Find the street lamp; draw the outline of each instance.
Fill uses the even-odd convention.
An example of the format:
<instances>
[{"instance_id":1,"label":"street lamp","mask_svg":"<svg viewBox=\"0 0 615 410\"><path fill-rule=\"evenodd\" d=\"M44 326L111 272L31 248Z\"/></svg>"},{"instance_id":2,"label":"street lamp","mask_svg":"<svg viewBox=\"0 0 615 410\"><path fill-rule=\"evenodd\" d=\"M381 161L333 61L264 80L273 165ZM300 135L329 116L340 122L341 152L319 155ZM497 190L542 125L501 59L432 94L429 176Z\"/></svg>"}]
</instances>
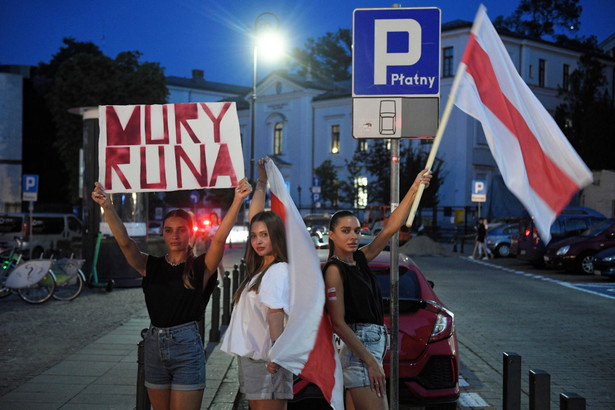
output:
<instances>
[{"instance_id":1,"label":"street lamp","mask_svg":"<svg viewBox=\"0 0 615 410\"><path fill-rule=\"evenodd\" d=\"M279 20L277 16L270 12L265 12L258 15L254 22L253 33L253 78L251 104L251 125L250 168L250 181L254 181L255 122L256 85L257 83L257 57L259 49L268 53L269 58L273 59L281 53L282 48L281 43L282 43L281 36L276 32L279 28Z\"/></svg>"}]
</instances>

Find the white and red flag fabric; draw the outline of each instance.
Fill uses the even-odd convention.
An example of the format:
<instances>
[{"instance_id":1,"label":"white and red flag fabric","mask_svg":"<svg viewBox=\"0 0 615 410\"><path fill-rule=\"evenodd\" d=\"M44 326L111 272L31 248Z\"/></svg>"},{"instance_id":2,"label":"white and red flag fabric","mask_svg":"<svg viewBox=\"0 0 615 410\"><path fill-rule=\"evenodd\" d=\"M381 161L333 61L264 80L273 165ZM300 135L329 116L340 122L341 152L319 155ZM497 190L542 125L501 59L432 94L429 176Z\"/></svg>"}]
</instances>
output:
<instances>
[{"instance_id":1,"label":"white and red flag fabric","mask_svg":"<svg viewBox=\"0 0 615 410\"><path fill-rule=\"evenodd\" d=\"M456 75L459 88L454 101L459 108L481 122L488 144L508 188L520 201L534 218L539 235L546 244L550 241L550 225L568 203L573 195L592 181L592 174L565 137L553 119L518 73L504 45L486 14L486 9L481 5L476 16L460 67Z\"/></svg>"},{"instance_id":2,"label":"white and red flag fabric","mask_svg":"<svg viewBox=\"0 0 615 410\"><path fill-rule=\"evenodd\" d=\"M290 310L288 320L284 330L270 350L270 360L318 386L329 403L335 410L343 410L343 378L341 366L336 349L334 345L332 328L329 317L324 310L325 302L325 287L319 260L302 218L290 196L283 178L273 161L269 160L265 164L271 192L271 208L284 220L286 232L290 280Z\"/></svg>"}]
</instances>

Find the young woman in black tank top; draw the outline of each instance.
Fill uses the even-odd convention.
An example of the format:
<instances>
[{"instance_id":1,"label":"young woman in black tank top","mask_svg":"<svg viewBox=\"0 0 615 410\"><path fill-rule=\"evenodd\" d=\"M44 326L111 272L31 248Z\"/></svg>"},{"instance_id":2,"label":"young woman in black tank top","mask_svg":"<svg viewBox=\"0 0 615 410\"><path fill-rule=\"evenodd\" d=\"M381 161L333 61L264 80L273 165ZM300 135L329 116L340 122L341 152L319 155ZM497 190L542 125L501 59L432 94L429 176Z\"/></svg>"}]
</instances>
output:
<instances>
[{"instance_id":1,"label":"young woman in black tank top","mask_svg":"<svg viewBox=\"0 0 615 410\"><path fill-rule=\"evenodd\" d=\"M418 174L413 184L399 205L392 213L386 225L371 243L359 249L361 226L358 219L350 211L338 211L331 217L329 228L329 260L324 268L325 284L327 295L327 309L331 318L334 332L345 342L340 355L344 376L344 383L349 392L356 409L389 409L386 397L385 375L382 365L385 350L386 330L383 325L383 315L381 291L377 280L369 268L368 263L378 255L406 220L420 184L428 186L431 179L429 172L424 170Z\"/></svg>"},{"instance_id":2,"label":"young woman in black tank top","mask_svg":"<svg viewBox=\"0 0 615 410\"><path fill-rule=\"evenodd\" d=\"M104 211L105 218L128 263L143 277L143 288L151 325L145 339L145 380L150 400L154 409L200 409L205 385L205 363L202 343L195 322L202 316L215 282L215 273L223 255L225 243L243 202L251 192L251 187L245 178L236 187L233 202L213 238L207 253L194 259L189 244L193 233L191 214L180 209L170 211L165 217L163 224L163 238L169 252L163 257L151 256L142 252L128 234L126 228L116 212L110 197L99 183L95 183L92 198Z\"/></svg>"}]
</instances>

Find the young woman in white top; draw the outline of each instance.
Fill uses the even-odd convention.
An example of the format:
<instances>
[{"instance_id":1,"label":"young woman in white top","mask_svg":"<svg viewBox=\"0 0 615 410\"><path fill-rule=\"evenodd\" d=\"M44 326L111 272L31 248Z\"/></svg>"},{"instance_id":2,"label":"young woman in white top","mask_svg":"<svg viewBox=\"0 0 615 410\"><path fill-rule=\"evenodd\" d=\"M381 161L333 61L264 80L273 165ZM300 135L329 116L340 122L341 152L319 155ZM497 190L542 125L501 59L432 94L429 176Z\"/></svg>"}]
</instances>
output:
<instances>
[{"instance_id":1,"label":"young woman in white top","mask_svg":"<svg viewBox=\"0 0 615 410\"><path fill-rule=\"evenodd\" d=\"M287 401L293 397L292 387L293 377L292 373L269 360L269 351L284 329L289 310L289 281L284 223L276 213L269 211L263 211L265 201L266 173L263 159L258 162L259 175L249 210L250 226L250 239L246 251L247 276L240 285L234 297L234 306L230 323L220 349L230 354L238 356L238 368L240 389L248 401L252 410L276 409L286 409Z\"/></svg>"}]
</instances>

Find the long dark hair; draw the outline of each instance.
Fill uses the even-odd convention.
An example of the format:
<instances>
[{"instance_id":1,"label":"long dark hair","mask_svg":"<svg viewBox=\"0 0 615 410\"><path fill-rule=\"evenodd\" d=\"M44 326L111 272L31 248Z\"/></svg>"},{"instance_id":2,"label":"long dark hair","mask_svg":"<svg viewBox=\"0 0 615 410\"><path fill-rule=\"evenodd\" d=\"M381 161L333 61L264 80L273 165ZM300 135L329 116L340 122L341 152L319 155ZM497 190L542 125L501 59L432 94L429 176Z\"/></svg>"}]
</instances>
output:
<instances>
[{"instance_id":1,"label":"long dark hair","mask_svg":"<svg viewBox=\"0 0 615 410\"><path fill-rule=\"evenodd\" d=\"M341 218L348 217L352 217L357 218L352 212L346 210L342 210L334 213L331 217L329 224L329 232L333 231L338 225ZM329 245L329 249L328 260L332 257L334 253L334 244L329 235L328 243Z\"/></svg>"},{"instance_id":2,"label":"long dark hair","mask_svg":"<svg viewBox=\"0 0 615 410\"><path fill-rule=\"evenodd\" d=\"M188 253L183 272L182 277L183 284L186 289L194 290L195 288L193 284L194 277L195 275L193 270L194 256L191 248L189 245L188 249ZM164 226L167 219L173 217L177 217L183 219L187 222L191 235L192 233L194 224L192 214L182 209L175 209L168 212L165 216L163 220L162 227L164 231Z\"/></svg>"},{"instance_id":3,"label":"long dark hair","mask_svg":"<svg viewBox=\"0 0 615 410\"><path fill-rule=\"evenodd\" d=\"M255 222L264 222L267 228L272 247L272 251L274 258L274 263L281 262L288 262L287 248L284 223L280 217L275 212L269 211L263 211L255 215L250 222L249 231L251 235L252 227ZM246 276L239 286L234 296L234 304L238 302L241 294L246 286L259 271L263 268L264 262L264 258L256 253L251 243L250 237L247 243L246 260ZM249 291L254 291L258 293L259 287L265 272L263 272L249 289Z\"/></svg>"}]
</instances>

